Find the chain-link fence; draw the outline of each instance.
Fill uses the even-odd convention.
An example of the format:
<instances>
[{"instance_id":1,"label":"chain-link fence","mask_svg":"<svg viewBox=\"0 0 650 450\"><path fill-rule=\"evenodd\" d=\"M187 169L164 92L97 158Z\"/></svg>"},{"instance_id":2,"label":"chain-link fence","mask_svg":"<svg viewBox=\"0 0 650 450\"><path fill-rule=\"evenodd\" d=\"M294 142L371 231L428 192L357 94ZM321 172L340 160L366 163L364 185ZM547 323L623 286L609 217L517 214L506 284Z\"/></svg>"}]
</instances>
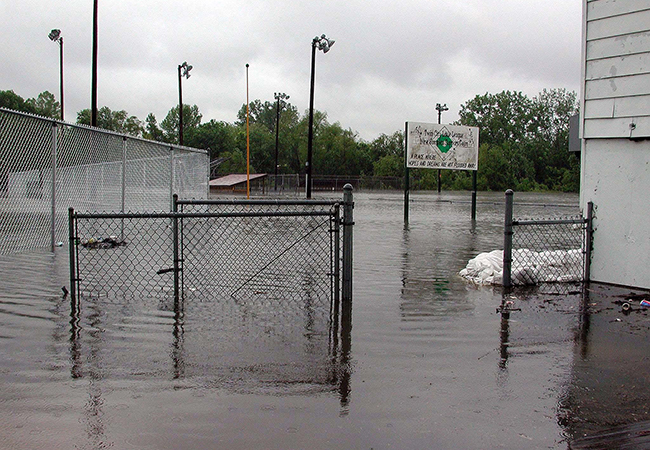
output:
<instances>
[{"instance_id":1,"label":"chain-link fence","mask_svg":"<svg viewBox=\"0 0 650 450\"><path fill-rule=\"evenodd\" d=\"M174 203L174 212L138 214L128 213L76 213L70 208L69 217L72 297L103 297L120 300L131 298L156 298L164 302L182 300L205 302L225 300L254 309L256 316L266 323L285 314L300 314L316 323L316 315L330 314L330 305L341 297L351 299L352 203L350 188L346 201L283 201L279 200L179 201Z\"/></svg>"},{"instance_id":2,"label":"chain-link fence","mask_svg":"<svg viewBox=\"0 0 650 450\"><path fill-rule=\"evenodd\" d=\"M506 207L504 237L503 285L507 287L514 285L533 285L543 283L561 283L586 281L589 277L589 264L591 257L592 227L592 203L588 206L587 217L572 217L548 219L513 219L513 192L509 190L506 194Z\"/></svg>"},{"instance_id":3,"label":"chain-link fence","mask_svg":"<svg viewBox=\"0 0 650 450\"><path fill-rule=\"evenodd\" d=\"M155 142L84 126L75 125L0 108L0 254L5 254L50 247L67 239L67 208L72 207L78 210L95 211L170 211L173 192L184 198L206 198L208 191L208 155L206 151Z\"/></svg>"},{"instance_id":4,"label":"chain-link fence","mask_svg":"<svg viewBox=\"0 0 650 450\"><path fill-rule=\"evenodd\" d=\"M205 372L239 386L252 379L271 383L305 384L316 389L340 389L342 400L348 395L350 331L352 240L352 196L350 188L342 201L298 200L175 200L172 213L78 213L69 209L71 310L74 324L99 310L102 315L150 317L152 309L156 317L174 318L172 355L175 377L205 376ZM143 371L142 365L155 369L153 362L144 361L131 370Z\"/></svg>"}]
</instances>

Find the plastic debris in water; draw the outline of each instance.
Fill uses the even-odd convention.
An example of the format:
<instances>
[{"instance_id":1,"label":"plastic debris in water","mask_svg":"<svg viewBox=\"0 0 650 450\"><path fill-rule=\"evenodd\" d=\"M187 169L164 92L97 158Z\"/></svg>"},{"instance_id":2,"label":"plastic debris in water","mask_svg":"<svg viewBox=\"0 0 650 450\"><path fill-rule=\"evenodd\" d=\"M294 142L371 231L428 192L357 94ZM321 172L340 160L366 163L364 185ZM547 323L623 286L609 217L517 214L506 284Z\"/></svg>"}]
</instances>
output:
<instances>
[{"instance_id":1,"label":"plastic debris in water","mask_svg":"<svg viewBox=\"0 0 650 450\"><path fill-rule=\"evenodd\" d=\"M646 300L641 300L640 303L641 306L646 307L650 307L650 301Z\"/></svg>"}]
</instances>

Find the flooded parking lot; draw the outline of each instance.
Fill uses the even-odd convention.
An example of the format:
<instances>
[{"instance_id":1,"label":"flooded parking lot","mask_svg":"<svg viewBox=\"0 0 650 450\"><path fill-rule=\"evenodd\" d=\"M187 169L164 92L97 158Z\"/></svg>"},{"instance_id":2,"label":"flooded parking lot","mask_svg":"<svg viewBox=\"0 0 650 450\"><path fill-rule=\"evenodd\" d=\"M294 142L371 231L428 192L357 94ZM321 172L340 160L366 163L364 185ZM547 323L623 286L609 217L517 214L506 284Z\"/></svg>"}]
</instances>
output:
<instances>
[{"instance_id":1,"label":"flooded parking lot","mask_svg":"<svg viewBox=\"0 0 650 450\"><path fill-rule=\"evenodd\" d=\"M636 301L627 313L620 307L631 295L630 289L592 284L586 292L570 288L560 294L521 289L508 295L516 310L505 316L496 312L504 297L500 289L470 285L457 274L471 257L503 246L503 194L480 194L476 222L470 220L469 193L413 194L409 226L404 227L401 192L355 193L354 266L354 294L351 323L337 330L335 347L327 334L305 336L295 333L296 324L252 328L242 320L240 307L214 302L186 303L181 321L175 309L152 299L133 299L129 302L85 301L79 318L71 318L70 303L60 288L69 284L67 250L0 257L0 310L0 448L24 449L67 448L183 449L230 448L300 449L304 448L405 449L566 448L577 439L617 426L650 420L650 378L648 314ZM577 196L558 194L517 194L515 216L554 217L578 214ZM286 310L278 315L285 321L300 319Z\"/></svg>"}]
</instances>

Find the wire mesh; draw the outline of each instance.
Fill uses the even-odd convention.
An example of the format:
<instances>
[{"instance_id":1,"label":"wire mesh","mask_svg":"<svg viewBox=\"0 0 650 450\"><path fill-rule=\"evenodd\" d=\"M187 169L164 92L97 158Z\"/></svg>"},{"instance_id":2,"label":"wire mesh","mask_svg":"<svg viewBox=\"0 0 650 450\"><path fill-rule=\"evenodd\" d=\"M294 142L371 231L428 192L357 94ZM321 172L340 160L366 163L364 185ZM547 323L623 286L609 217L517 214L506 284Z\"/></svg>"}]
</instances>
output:
<instances>
[{"instance_id":1,"label":"wire mesh","mask_svg":"<svg viewBox=\"0 0 650 450\"><path fill-rule=\"evenodd\" d=\"M111 302L134 298L155 299L167 304L181 300L184 304L211 303L221 310L222 328L229 329L228 320L234 320L240 328L243 316L253 327L245 335L258 335L266 330L282 330L282 335L295 333L299 335L328 336L335 292L338 288L340 234L337 229L340 221L338 204L322 203L299 205L275 204L180 205L186 210L182 213L138 214L74 214L75 234L77 291L80 298L104 297ZM175 254L178 265L180 296L175 295Z\"/></svg>"},{"instance_id":2,"label":"wire mesh","mask_svg":"<svg viewBox=\"0 0 650 450\"><path fill-rule=\"evenodd\" d=\"M79 211L169 211L173 192L184 198L207 198L208 155L205 151L145 140L98 129L70 124L0 108L0 255L52 246L67 239L67 208L72 207Z\"/></svg>"},{"instance_id":3,"label":"wire mesh","mask_svg":"<svg viewBox=\"0 0 650 450\"><path fill-rule=\"evenodd\" d=\"M513 220L512 265L512 278L515 284L560 283L575 282L582 282L585 277L585 243L587 222L579 216L570 218L525 220Z\"/></svg>"},{"instance_id":4,"label":"wire mesh","mask_svg":"<svg viewBox=\"0 0 650 450\"><path fill-rule=\"evenodd\" d=\"M174 261L172 220L167 216L145 218L132 218L100 217L78 218L75 222L76 262L79 297L103 297L110 301L117 301L133 298L173 298L173 267Z\"/></svg>"}]
</instances>

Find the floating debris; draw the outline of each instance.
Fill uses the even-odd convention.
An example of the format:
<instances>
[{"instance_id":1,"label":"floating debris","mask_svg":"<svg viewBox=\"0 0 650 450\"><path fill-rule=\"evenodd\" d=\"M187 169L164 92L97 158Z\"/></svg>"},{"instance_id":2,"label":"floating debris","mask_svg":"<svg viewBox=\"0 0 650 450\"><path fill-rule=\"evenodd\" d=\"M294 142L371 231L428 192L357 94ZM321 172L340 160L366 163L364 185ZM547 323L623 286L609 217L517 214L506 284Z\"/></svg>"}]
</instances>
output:
<instances>
[{"instance_id":1,"label":"floating debris","mask_svg":"<svg viewBox=\"0 0 650 450\"><path fill-rule=\"evenodd\" d=\"M115 236L111 236L107 238L91 238L85 241L81 241L81 246L85 248L92 249L110 249L126 245L126 241Z\"/></svg>"}]
</instances>

